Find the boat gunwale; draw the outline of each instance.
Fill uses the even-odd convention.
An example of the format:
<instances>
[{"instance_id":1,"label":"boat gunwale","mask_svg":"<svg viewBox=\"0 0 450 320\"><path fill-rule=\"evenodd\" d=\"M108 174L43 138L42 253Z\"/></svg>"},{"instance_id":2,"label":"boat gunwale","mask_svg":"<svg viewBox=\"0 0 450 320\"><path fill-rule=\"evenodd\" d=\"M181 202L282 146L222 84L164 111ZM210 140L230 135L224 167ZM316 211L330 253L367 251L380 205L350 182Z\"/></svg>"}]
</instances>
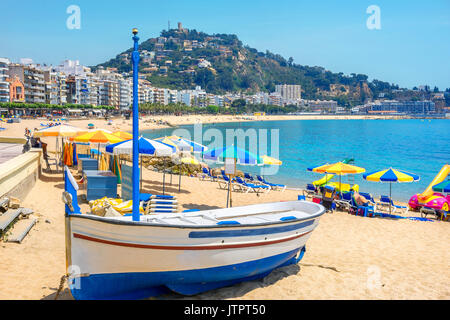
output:
<instances>
[{"instance_id":1,"label":"boat gunwale","mask_svg":"<svg viewBox=\"0 0 450 320\"><path fill-rule=\"evenodd\" d=\"M274 225L288 224L296 222L305 221L318 218L327 212L323 206L319 206L320 210L316 213L312 214L311 216L287 220L283 221L263 222L255 224L243 224L203 225L183 225L154 223L145 221L134 221L118 220L87 214L69 214L65 213L65 217L72 218L72 217L77 218L92 220L100 222L112 224L117 225L138 226L145 227L163 227L167 228L188 229L214 229L237 228L260 227ZM296 200L291 202L297 202Z\"/></svg>"}]
</instances>

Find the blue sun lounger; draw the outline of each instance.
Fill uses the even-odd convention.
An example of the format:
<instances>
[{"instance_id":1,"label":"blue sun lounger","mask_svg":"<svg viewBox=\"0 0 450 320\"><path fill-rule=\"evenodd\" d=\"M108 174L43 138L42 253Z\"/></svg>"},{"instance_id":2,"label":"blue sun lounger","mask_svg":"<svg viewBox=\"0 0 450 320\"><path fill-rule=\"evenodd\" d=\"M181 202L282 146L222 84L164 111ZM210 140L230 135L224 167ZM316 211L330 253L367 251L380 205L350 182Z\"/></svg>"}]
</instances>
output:
<instances>
[{"instance_id":1,"label":"blue sun lounger","mask_svg":"<svg viewBox=\"0 0 450 320\"><path fill-rule=\"evenodd\" d=\"M255 181L254 177L252 176L248 173L244 173L244 175L245 179L246 179L252 182Z\"/></svg>"},{"instance_id":2,"label":"blue sun lounger","mask_svg":"<svg viewBox=\"0 0 450 320\"><path fill-rule=\"evenodd\" d=\"M258 191L264 191L269 192L271 188L271 187L266 185L262 185L258 184L258 185L250 183L245 182L241 177L237 176L236 178L237 186L241 188L242 191L245 191L245 193L249 193L247 192L252 191L258 193L260 192Z\"/></svg>"},{"instance_id":3,"label":"blue sun lounger","mask_svg":"<svg viewBox=\"0 0 450 320\"><path fill-rule=\"evenodd\" d=\"M267 185L274 189L275 190L281 189L283 192L286 188L286 185L281 184L271 183L267 181L262 177L258 175L257 174L257 178L262 184Z\"/></svg>"},{"instance_id":4,"label":"blue sun lounger","mask_svg":"<svg viewBox=\"0 0 450 320\"><path fill-rule=\"evenodd\" d=\"M217 180L218 177L211 174L211 170L204 167L202 167L202 171L203 175L202 180L205 180L205 178L209 178L212 182L213 181Z\"/></svg>"},{"instance_id":5,"label":"blue sun lounger","mask_svg":"<svg viewBox=\"0 0 450 320\"><path fill-rule=\"evenodd\" d=\"M383 195L379 198L381 199L375 204L385 207L389 207L389 204L393 209L393 213L398 209L405 209L405 212L403 213L407 213L409 209L407 206L405 206L395 205L392 199L388 196Z\"/></svg>"}]
</instances>

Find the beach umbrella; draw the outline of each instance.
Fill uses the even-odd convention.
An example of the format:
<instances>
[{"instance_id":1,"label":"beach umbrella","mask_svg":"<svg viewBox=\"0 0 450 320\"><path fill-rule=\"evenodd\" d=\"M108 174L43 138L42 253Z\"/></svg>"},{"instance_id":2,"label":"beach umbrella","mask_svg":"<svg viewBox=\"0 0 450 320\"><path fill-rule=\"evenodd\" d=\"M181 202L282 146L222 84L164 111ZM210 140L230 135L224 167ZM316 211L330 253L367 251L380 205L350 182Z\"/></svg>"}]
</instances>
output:
<instances>
[{"instance_id":1,"label":"beach umbrella","mask_svg":"<svg viewBox=\"0 0 450 320\"><path fill-rule=\"evenodd\" d=\"M390 184L390 194L389 213L391 213L392 193L392 183L408 183L421 180L418 175L401 170L390 168L384 170L374 171L363 175L363 178L368 181L377 182L386 182Z\"/></svg>"},{"instance_id":2,"label":"beach umbrella","mask_svg":"<svg viewBox=\"0 0 450 320\"><path fill-rule=\"evenodd\" d=\"M127 140L131 140L133 138L132 134L131 134L127 132L121 131L120 131L113 132L113 135L115 135L123 139Z\"/></svg>"},{"instance_id":3,"label":"beach umbrella","mask_svg":"<svg viewBox=\"0 0 450 320\"><path fill-rule=\"evenodd\" d=\"M160 141L153 140L142 137L138 138L138 154L144 154L159 157L168 157L172 155L177 152L176 147L171 145L166 144ZM133 154L133 140L127 140L106 146L106 152L112 154L116 155L125 154ZM163 194L165 189L165 171L163 174ZM141 186L142 188L142 157L141 160Z\"/></svg>"},{"instance_id":4,"label":"beach umbrella","mask_svg":"<svg viewBox=\"0 0 450 320\"><path fill-rule=\"evenodd\" d=\"M117 143L122 141L125 140L121 138L105 131L106 130L96 130L94 131L79 135L73 138L74 141L79 142L100 143Z\"/></svg>"},{"instance_id":5,"label":"beach umbrella","mask_svg":"<svg viewBox=\"0 0 450 320\"><path fill-rule=\"evenodd\" d=\"M124 140L124 139L107 132L107 130L103 130L100 129L90 132L73 137L73 141L78 142L93 143L97 143L98 145L98 154L97 159L99 158L100 148L100 144L105 144L110 143L112 144L120 142Z\"/></svg>"},{"instance_id":6,"label":"beach umbrella","mask_svg":"<svg viewBox=\"0 0 450 320\"><path fill-rule=\"evenodd\" d=\"M432 187L433 191L444 193L450 193L450 180L446 181L444 181Z\"/></svg>"},{"instance_id":7,"label":"beach umbrella","mask_svg":"<svg viewBox=\"0 0 450 320\"><path fill-rule=\"evenodd\" d=\"M203 153L203 158L207 160L212 160L218 162L223 162L227 158L236 159L236 164L245 165L257 165L262 162L260 157L246 150L239 148L233 145L232 146L221 148L214 149Z\"/></svg>"},{"instance_id":8,"label":"beach umbrella","mask_svg":"<svg viewBox=\"0 0 450 320\"><path fill-rule=\"evenodd\" d=\"M179 151L184 152L192 152L192 147L187 143L179 140L173 139L168 138L170 137L163 137L155 139L157 141L163 142L163 143L171 145L177 148Z\"/></svg>"},{"instance_id":9,"label":"beach umbrella","mask_svg":"<svg viewBox=\"0 0 450 320\"><path fill-rule=\"evenodd\" d=\"M177 151L175 146L172 146L159 141L149 139L142 137L138 138L139 154L145 154L160 157L170 156ZM132 140L126 140L106 146L106 152L109 153L118 155L121 154L132 154L133 150Z\"/></svg>"},{"instance_id":10,"label":"beach umbrella","mask_svg":"<svg viewBox=\"0 0 450 320\"><path fill-rule=\"evenodd\" d=\"M268 155L264 155L261 157L262 163L262 165L278 165L278 166L282 165L282 161L278 159L272 157L266 156Z\"/></svg>"},{"instance_id":11,"label":"beach umbrella","mask_svg":"<svg viewBox=\"0 0 450 320\"><path fill-rule=\"evenodd\" d=\"M342 188L341 181L341 175L365 173L363 172L367 171L363 168L352 165L342 162L337 162L339 163L330 164L326 164L321 166L315 167L313 167L311 171L313 172L329 174L329 173L339 175L339 191L340 193Z\"/></svg>"},{"instance_id":12,"label":"beach umbrella","mask_svg":"<svg viewBox=\"0 0 450 320\"><path fill-rule=\"evenodd\" d=\"M65 124L61 124L63 125L53 126L36 131L33 134L34 137L55 137L56 139L56 148L58 153L58 137L64 138L68 138L76 136L82 134L86 133L89 131L83 129L77 128L77 127Z\"/></svg>"},{"instance_id":13,"label":"beach umbrella","mask_svg":"<svg viewBox=\"0 0 450 320\"><path fill-rule=\"evenodd\" d=\"M188 151L196 153L201 153L207 151L208 149L207 147L201 144L191 140L187 139L174 135L173 136L163 137L172 141L179 147L180 151Z\"/></svg>"},{"instance_id":14,"label":"beach umbrella","mask_svg":"<svg viewBox=\"0 0 450 320\"><path fill-rule=\"evenodd\" d=\"M246 150L240 148L236 146L232 145L233 146L219 148L215 149L202 153L203 159L208 160L212 160L219 163L224 163L228 160L232 159L234 163L234 171L236 171L236 164L245 165L257 165L262 162L260 157ZM231 193L232 177L233 176L229 175L228 191L227 198L227 208L229 202L232 207Z\"/></svg>"},{"instance_id":15,"label":"beach umbrella","mask_svg":"<svg viewBox=\"0 0 450 320\"><path fill-rule=\"evenodd\" d=\"M86 130L80 129L71 125L63 124L62 125L54 126L42 129L34 132L32 136L39 137L72 137L89 132Z\"/></svg>"}]
</instances>

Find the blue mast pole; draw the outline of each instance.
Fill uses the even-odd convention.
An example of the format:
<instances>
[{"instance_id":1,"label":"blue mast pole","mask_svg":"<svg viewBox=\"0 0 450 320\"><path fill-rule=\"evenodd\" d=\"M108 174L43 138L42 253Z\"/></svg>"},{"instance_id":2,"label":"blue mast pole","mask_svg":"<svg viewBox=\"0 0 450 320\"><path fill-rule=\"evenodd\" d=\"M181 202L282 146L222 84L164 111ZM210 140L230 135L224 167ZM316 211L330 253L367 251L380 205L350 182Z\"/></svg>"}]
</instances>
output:
<instances>
[{"instance_id":1,"label":"blue mast pole","mask_svg":"<svg viewBox=\"0 0 450 320\"><path fill-rule=\"evenodd\" d=\"M139 198L139 147L138 142L139 134L139 130L138 89L138 72L139 58L138 45L139 37L137 37L138 30L135 27L132 32L133 33L134 49L132 53L133 71L133 103L132 107L133 119L133 145L132 168L132 182L133 186L132 191L132 221L140 221Z\"/></svg>"}]
</instances>

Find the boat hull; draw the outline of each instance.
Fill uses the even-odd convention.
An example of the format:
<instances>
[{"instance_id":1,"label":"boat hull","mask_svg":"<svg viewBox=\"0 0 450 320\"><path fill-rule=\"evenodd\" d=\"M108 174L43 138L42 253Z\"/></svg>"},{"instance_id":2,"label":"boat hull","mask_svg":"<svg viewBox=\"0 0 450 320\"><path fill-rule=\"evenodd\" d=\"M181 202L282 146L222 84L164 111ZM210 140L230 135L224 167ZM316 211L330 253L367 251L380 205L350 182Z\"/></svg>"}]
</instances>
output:
<instances>
[{"instance_id":1,"label":"boat hull","mask_svg":"<svg viewBox=\"0 0 450 320\"><path fill-rule=\"evenodd\" d=\"M298 262L303 256L306 242L318 223L318 216L307 219L259 225L201 227L166 226L118 221L84 215L67 215L66 220L66 245L69 286L74 299L136 299L154 296L170 291L186 295L191 295L217 288L232 285L239 282L261 278L267 275L276 268Z\"/></svg>"}]
</instances>

